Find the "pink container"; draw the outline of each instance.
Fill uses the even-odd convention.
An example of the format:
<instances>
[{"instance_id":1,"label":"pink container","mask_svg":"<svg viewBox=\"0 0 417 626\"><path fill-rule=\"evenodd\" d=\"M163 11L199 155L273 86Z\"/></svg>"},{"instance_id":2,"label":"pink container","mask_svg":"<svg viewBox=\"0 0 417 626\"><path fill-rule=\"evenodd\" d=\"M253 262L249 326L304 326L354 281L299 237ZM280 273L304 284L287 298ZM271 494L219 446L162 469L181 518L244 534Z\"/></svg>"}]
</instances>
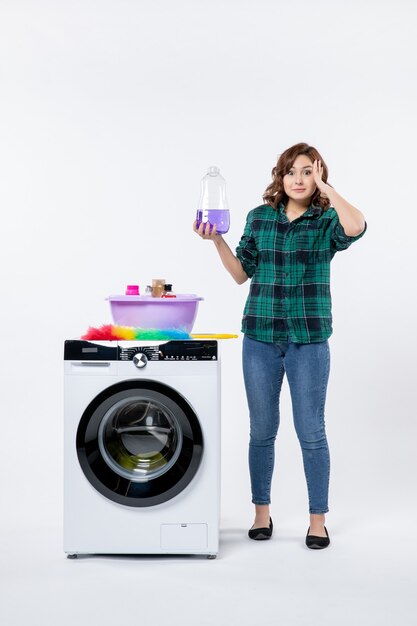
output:
<instances>
[{"instance_id":1,"label":"pink container","mask_svg":"<svg viewBox=\"0 0 417 626\"><path fill-rule=\"evenodd\" d=\"M139 286L137 285L127 285L125 295L130 295L128 296L135 295L140 295L139 292Z\"/></svg>"},{"instance_id":2,"label":"pink container","mask_svg":"<svg viewBox=\"0 0 417 626\"><path fill-rule=\"evenodd\" d=\"M155 298L151 296L117 295L108 297L110 304L112 317L115 324L119 325L146 328L152 328L164 330L169 329L183 329L190 333L193 327L196 318L199 301L204 299L194 294L177 294L177 298Z\"/></svg>"}]
</instances>

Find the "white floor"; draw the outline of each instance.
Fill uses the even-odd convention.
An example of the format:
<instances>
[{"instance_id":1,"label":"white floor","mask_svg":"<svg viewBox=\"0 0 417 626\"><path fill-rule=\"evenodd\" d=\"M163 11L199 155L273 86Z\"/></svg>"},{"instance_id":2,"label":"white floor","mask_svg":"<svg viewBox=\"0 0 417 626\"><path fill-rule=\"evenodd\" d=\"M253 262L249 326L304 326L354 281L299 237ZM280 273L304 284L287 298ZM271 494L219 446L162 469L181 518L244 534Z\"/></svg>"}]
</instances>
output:
<instances>
[{"instance_id":1,"label":"white floor","mask_svg":"<svg viewBox=\"0 0 417 626\"><path fill-rule=\"evenodd\" d=\"M369 518L327 523L331 541L329 548L321 551L310 550L304 545L305 519L274 520L274 535L272 541L258 542L249 540L241 519L222 519L221 550L217 560L195 557L84 557L68 561L63 553L60 527L3 527L1 539L1 593L0 623L5 626L127 625L143 626L160 624L172 626L218 625L319 625L414 626L417 622L416 583L417 559L415 523L408 513L396 511L379 520Z\"/></svg>"}]
</instances>

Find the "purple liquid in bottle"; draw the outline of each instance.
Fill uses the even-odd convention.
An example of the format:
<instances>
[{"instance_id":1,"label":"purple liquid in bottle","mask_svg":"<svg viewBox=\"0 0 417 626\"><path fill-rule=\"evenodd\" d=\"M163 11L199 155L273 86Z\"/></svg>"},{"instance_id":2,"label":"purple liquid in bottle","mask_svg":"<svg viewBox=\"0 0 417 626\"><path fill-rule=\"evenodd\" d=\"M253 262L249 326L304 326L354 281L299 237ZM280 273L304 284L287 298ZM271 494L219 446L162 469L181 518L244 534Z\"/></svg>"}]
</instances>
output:
<instances>
[{"instance_id":1,"label":"purple liquid in bottle","mask_svg":"<svg viewBox=\"0 0 417 626\"><path fill-rule=\"evenodd\" d=\"M213 209L203 210L199 209L196 216L197 222L197 230L203 221L204 224L208 222L211 224L210 232L215 223L217 225L216 229L218 234L224 234L228 232L230 225L230 215L228 209Z\"/></svg>"}]
</instances>

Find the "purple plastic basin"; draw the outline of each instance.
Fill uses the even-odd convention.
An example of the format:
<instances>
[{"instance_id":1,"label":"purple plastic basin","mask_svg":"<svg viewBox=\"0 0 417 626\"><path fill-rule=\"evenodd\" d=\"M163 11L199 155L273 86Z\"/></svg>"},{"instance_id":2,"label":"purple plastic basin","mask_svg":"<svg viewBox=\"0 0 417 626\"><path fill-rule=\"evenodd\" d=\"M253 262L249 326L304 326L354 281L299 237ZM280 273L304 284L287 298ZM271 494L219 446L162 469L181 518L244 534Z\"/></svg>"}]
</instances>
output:
<instances>
[{"instance_id":1,"label":"purple plastic basin","mask_svg":"<svg viewBox=\"0 0 417 626\"><path fill-rule=\"evenodd\" d=\"M138 327L142 328L169 329L183 329L190 333L193 327L197 313L199 301L204 299L194 294L178 294L176 298L155 298L151 296L135 296L117 295L108 297L114 323L118 325Z\"/></svg>"}]
</instances>

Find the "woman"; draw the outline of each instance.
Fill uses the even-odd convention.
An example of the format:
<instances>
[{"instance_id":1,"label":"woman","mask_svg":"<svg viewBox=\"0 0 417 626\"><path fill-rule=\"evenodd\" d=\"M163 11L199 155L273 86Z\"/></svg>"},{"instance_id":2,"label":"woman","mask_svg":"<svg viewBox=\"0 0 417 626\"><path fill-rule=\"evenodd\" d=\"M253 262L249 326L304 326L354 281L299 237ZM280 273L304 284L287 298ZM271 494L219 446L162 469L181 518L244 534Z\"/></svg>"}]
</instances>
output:
<instances>
[{"instance_id":1,"label":"woman","mask_svg":"<svg viewBox=\"0 0 417 626\"><path fill-rule=\"evenodd\" d=\"M283 377L286 372L291 394L294 424L301 447L309 499L310 522L305 541L309 548L318 549L327 547L330 541L325 522L325 514L328 510L328 494L330 459L325 429L324 408L330 365L329 337L332 333L330 282L330 262L336 252L346 249L365 233L367 226L363 214L341 197L327 181L328 171L319 151L305 143L298 143L281 154L272 172L272 182L267 188L263 197L265 203L249 212L243 235L234 255L214 225L202 223L198 230L194 221L194 230L203 238L214 242L225 267L239 285L252 278L242 320L243 344L243 371L250 416L249 464L253 502L255 506L255 521L248 534L251 539L262 540L272 537L273 525L269 509L271 484L274 462L274 446L279 424L279 398Z\"/></svg>"}]
</instances>

